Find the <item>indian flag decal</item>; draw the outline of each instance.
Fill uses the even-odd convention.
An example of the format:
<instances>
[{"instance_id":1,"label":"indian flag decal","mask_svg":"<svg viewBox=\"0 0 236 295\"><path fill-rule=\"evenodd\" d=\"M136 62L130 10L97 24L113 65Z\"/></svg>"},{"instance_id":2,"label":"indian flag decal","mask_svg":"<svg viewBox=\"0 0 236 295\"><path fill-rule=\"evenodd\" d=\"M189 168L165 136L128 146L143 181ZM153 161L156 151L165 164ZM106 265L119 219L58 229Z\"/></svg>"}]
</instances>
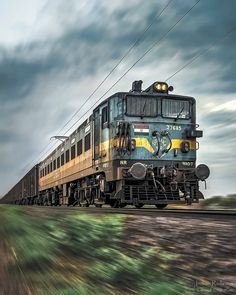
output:
<instances>
[{"instance_id":1,"label":"indian flag decal","mask_svg":"<svg viewBox=\"0 0 236 295\"><path fill-rule=\"evenodd\" d=\"M145 124L134 124L134 132L135 134L139 133L140 135L140 133L143 134L149 134L149 125Z\"/></svg>"}]
</instances>

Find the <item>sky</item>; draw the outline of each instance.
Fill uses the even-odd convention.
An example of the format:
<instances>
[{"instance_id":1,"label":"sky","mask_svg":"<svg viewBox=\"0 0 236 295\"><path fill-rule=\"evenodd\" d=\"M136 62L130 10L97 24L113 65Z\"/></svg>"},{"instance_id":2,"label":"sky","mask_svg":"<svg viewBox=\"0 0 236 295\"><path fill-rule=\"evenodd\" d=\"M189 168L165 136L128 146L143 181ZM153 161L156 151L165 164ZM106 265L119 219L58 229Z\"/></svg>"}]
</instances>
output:
<instances>
[{"instance_id":1,"label":"sky","mask_svg":"<svg viewBox=\"0 0 236 295\"><path fill-rule=\"evenodd\" d=\"M211 175L207 183L207 192L201 185L203 193L208 197L215 195L225 195L236 192L236 157L235 153L236 139L236 32L236 0L206 0L198 2L194 0L147 0L114 1L104 0L60 0L56 1L36 0L1 0L0 5L0 16L1 20L0 33L0 195L4 195L21 177L55 145L55 141L50 141L51 136L63 133L93 105L154 43L158 44L124 76L107 95L120 91L129 91L134 80L143 80L144 88L156 81L164 81L174 73L206 49L211 48L167 82L174 86L174 94L188 95L197 98L197 121L205 136L199 140L198 163L206 163L211 168ZM140 41L85 105L81 107L92 92L151 23L151 27L142 37ZM66 127L60 131L77 109L78 113ZM185 17L174 26L195 3L197 4ZM154 18L167 6L159 18Z\"/></svg>"}]
</instances>

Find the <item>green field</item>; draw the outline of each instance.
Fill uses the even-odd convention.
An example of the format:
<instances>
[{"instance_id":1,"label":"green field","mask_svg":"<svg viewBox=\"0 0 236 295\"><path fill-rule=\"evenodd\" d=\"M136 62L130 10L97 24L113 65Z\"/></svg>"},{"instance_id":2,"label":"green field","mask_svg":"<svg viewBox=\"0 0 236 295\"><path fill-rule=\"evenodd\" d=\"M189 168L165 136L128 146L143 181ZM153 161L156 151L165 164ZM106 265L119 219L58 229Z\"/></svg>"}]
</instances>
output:
<instances>
[{"instance_id":1,"label":"green field","mask_svg":"<svg viewBox=\"0 0 236 295\"><path fill-rule=\"evenodd\" d=\"M25 290L25 294L70 295L77 295L128 294L166 295L179 294L194 294L193 290L180 277L172 276L169 267L175 257L174 253L162 250L157 246L131 244L129 237L129 233L126 228L126 220L129 216L121 215L106 215L82 214L75 211L62 214L60 210L30 211L27 207L5 206L1 205L0 210L0 220L1 224L0 233L8 252L6 255L10 256L7 274L12 283L17 282Z\"/></svg>"}]
</instances>

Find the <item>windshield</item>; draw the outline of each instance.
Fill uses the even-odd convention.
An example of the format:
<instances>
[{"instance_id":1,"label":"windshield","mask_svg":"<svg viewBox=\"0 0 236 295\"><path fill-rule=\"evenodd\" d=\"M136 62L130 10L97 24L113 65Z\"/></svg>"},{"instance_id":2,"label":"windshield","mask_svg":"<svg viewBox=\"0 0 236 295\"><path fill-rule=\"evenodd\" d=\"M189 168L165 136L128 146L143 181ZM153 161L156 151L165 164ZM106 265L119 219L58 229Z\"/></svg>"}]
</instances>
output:
<instances>
[{"instance_id":1,"label":"windshield","mask_svg":"<svg viewBox=\"0 0 236 295\"><path fill-rule=\"evenodd\" d=\"M126 114L129 116L151 117L156 117L157 115L157 98L155 97L135 96L127 96L126 110Z\"/></svg>"},{"instance_id":2,"label":"windshield","mask_svg":"<svg viewBox=\"0 0 236 295\"><path fill-rule=\"evenodd\" d=\"M166 99L162 99L162 116L165 117L178 119L189 119L190 117L190 105L189 101L180 100Z\"/></svg>"}]
</instances>

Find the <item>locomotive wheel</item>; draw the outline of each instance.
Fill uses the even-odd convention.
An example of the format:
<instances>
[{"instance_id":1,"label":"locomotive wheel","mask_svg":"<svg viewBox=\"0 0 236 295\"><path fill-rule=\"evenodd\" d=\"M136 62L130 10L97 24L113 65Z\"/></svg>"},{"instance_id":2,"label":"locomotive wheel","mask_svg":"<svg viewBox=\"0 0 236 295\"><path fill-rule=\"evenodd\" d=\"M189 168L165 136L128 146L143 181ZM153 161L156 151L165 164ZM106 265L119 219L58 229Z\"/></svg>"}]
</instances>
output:
<instances>
[{"instance_id":1,"label":"locomotive wheel","mask_svg":"<svg viewBox=\"0 0 236 295\"><path fill-rule=\"evenodd\" d=\"M89 207L91 205L87 202L85 203L79 203L79 207Z\"/></svg>"},{"instance_id":2,"label":"locomotive wheel","mask_svg":"<svg viewBox=\"0 0 236 295\"><path fill-rule=\"evenodd\" d=\"M78 203L80 207L89 207L89 205L90 205L88 200L85 196L85 191L83 190L81 190L79 194L79 196Z\"/></svg>"},{"instance_id":3,"label":"locomotive wheel","mask_svg":"<svg viewBox=\"0 0 236 295\"><path fill-rule=\"evenodd\" d=\"M113 208L119 208L120 206L120 201L118 200L111 200L110 202L110 206Z\"/></svg>"},{"instance_id":4,"label":"locomotive wheel","mask_svg":"<svg viewBox=\"0 0 236 295\"><path fill-rule=\"evenodd\" d=\"M166 204L157 204L155 205L157 209L163 209L168 205Z\"/></svg>"},{"instance_id":5,"label":"locomotive wheel","mask_svg":"<svg viewBox=\"0 0 236 295\"><path fill-rule=\"evenodd\" d=\"M143 204L138 204L134 206L138 209L139 209L143 207L145 205Z\"/></svg>"}]
</instances>

